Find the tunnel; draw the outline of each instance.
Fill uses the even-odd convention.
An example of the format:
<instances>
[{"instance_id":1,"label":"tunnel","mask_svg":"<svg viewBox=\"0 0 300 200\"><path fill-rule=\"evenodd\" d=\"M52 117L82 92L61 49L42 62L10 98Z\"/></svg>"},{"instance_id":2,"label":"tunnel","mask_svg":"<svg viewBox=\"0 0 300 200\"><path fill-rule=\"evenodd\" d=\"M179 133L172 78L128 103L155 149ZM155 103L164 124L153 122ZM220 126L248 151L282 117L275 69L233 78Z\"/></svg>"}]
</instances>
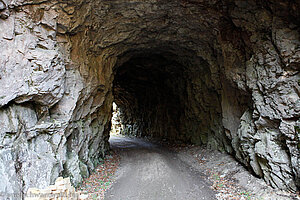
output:
<instances>
[{"instance_id":1,"label":"tunnel","mask_svg":"<svg viewBox=\"0 0 300 200\"><path fill-rule=\"evenodd\" d=\"M120 111L123 128L122 132L126 134L144 137L149 137L177 142L185 142L197 144L203 144L216 145L222 131L221 120L220 94L218 92L211 79L211 73L208 64L201 58L196 56L194 52L181 49L179 51L171 47L161 47L150 49L138 49L124 54L128 59L117 67L116 66L113 87L114 100Z\"/></svg>"}]
</instances>

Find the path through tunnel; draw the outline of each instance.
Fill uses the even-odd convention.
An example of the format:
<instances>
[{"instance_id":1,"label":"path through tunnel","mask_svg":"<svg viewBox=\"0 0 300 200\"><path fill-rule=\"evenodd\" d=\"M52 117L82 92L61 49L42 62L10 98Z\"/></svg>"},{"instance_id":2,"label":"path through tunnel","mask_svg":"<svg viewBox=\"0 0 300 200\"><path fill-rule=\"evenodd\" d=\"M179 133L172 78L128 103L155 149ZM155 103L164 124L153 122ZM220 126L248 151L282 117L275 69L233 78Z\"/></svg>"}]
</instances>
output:
<instances>
[{"instance_id":1,"label":"path through tunnel","mask_svg":"<svg viewBox=\"0 0 300 200\"><path fill-rule=\"evenodd\" d=\"M138 49L124 53L118 59L122 61L117 63L114 69L113 91L114 101L117 105L121 124L121 133L127 135L150 138L156 141L167 141L171 144L186 143L208 146L209 148L230 151L230 145L222 121L222 93L219 86L229 84L225 81L221 82L221 75L212 74L210 64L193 51L182 48L175 48L171 46L163 46L159 48ZM123 174L117 177L116 182L106 194L106 199L116 199L120 198L129 199L215 199L214 193L204 181L202 172L194 173L192 166L188 165L173 151L160 145L136 138L120 137L112 135L109 140L111 148L121 156L121 166L118 173ZM242 106L236 106L234 112L244 112L247 106L248 96L237 92ZM223 93L223 99L229 99L230 94L224 97Z\"/></svg>"}]
</instances>

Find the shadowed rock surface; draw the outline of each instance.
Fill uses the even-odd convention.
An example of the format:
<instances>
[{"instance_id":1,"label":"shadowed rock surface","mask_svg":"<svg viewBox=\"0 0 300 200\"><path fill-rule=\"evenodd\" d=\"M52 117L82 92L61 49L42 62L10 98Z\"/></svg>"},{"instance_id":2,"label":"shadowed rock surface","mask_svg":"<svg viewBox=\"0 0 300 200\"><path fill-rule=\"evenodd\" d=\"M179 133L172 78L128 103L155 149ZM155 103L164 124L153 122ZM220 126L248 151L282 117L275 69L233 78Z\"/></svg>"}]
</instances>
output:
<instances>
[{"instance_id":1,"label":"shadowed rock surface","mask_svg":"<svg viewBox=\"0 0 300 200\"><path fill-rule=\"evenodd\" d=\"M130 134L206 145L210 148L228 152L233 155L251 171L274 187L294 191L300 188L300 132L299 128L300 102L299 70L300 66L299 12L300 6L298 1L235 1L167 0L129 1L118 0L94 1L72 0L68 1L52 0L0 0L0 181L0 192L24 194L31 187L43 188L54 182L58 176L70 177L73 184L77 185L92 171L108 149L112 102L116 102L120 108L124 131Z\"/></svg>"}]
</instances>

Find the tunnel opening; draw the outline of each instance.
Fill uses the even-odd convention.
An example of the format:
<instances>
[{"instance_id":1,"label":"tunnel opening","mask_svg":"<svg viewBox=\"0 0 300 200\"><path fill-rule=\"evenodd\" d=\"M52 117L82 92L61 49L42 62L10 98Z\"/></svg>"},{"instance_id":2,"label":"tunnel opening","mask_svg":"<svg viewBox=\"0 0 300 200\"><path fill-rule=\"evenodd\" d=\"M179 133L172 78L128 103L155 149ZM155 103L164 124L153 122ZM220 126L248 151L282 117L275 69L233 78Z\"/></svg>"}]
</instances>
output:
<instances>
[{"instance_id":1,"label":"tunnel opening","mask_svg":"<svg viewBox=\"0 0 300 200\"><path fill-rule=\"evenodd\" d=\"M221 110L221 94L217 89L212 78L209 64L204 60L193 52L184 53L178 52L155 48L156 49L138 50L124 54L128 58L117 67L114 71L113 93L115 102L118 106L120 114L120 119L122 126L121 132L126 135L131 135L141 137L147 137L175 142L181 142L197 144L203 144L218 148L222 142L223 133Z\"/></svg>"},{"instance_id":2,"label":"tunnel opening","mask_svg":"<svg viewBox=\"0 0 300 200\"><path fill-rule=\"evenodd\" d=\"M121 117L120 117L121 115L120 110L118 106L114 101L112 104L112 114L111 123L110 136L114 135L118 135L122 134L121 132L123 129L123 125L121 121Z\"/></svg>"}]
</instances>

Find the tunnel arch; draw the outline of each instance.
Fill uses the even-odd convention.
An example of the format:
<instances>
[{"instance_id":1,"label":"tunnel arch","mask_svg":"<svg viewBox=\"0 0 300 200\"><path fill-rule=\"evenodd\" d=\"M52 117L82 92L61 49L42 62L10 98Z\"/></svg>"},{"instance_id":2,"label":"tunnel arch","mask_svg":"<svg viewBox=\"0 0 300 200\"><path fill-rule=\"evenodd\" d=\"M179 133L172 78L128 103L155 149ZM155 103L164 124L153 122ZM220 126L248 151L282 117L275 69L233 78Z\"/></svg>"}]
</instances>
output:
<instances>
[{"instance_id":1,"label":"tunnel arch","mask_svg":"<svg viewBox=\"0 0 300 200\"><path fill-rule=\"evenodd\" d=\"M213 133L209 131L214 128L208 128L214 123L219 124L221 120L220 110L220 96L217 95L217 91L211 80L209 64L200 57L197 57L193 51L183 51L185 55L181 53L181 49L171 52L172 48L160 47L162 48L144 49L140 49L133 52L124 53L130 58L115 69L114 84L114 98L120 109L123 114L123 122L125 126L125 132L129 132L138 136L149 136L173 140L178 140L200 144L209 144L215 147L218 142L214 141L217 137L221 137L221 127L215 127L215 130L220 129L217 133ZM200 100L202 94L206 101Z\"/></svg>"}]
</instances>

